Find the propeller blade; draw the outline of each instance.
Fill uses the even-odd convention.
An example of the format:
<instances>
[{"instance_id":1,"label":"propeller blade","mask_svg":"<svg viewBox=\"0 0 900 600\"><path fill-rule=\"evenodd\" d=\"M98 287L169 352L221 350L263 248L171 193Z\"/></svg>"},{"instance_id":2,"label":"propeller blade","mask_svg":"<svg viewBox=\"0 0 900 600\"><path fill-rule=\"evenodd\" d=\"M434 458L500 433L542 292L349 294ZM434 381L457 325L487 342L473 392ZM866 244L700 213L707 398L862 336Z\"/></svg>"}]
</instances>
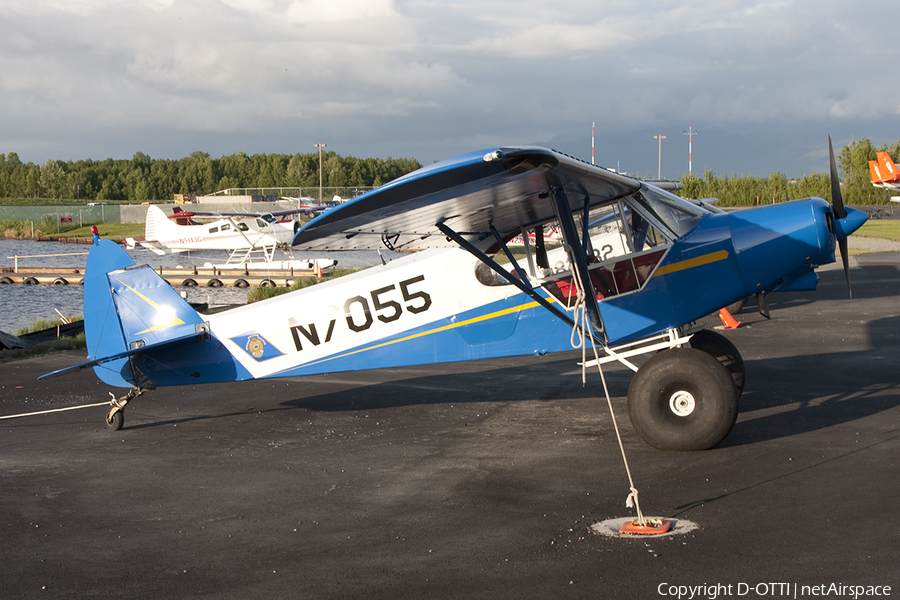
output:
<instances>
[{"instance_id":1,"label":"propeller blade","mask_svg":"<svg viewBox=\"0 0 900 600\"><path fill-rule=\"evenodd\" d=\"M845 237L838 240L838 242L842 258L845 277L847 283L849 296L852 298L852 292L849 269L849 259L847 238Z\"/></svg>"},{"instance_id":2,"label":"propeller blade","mask_svg":"<svg viewBox=\"0 0 900 600\"><path fill-rule=\"evenodd\" d=\"M847 217L847 212L844 206L841 192L840 185L831 138L829 134L830 179L831 181L832 203L832 208L835 219L843 219ZM850 297L852 299L852 292L849 269L849 258L847 238L845 234L843 237L838 236L837 241L840 249L844 271Z\"/></svg>"},{"instance_id":3,"label":"propeller blade","mask_svg":"<svg viewBox=\"0 0 900 600\"><path fill-rule=\"evenodd\" d=\"M844 207L840 186L840 181L837 169L830 135L828 136L829 144L830 166L830 176L832 199L832 203L834 214L837 219L842 219L846 217L847 213Z\"/></svg>"}]
</instances>

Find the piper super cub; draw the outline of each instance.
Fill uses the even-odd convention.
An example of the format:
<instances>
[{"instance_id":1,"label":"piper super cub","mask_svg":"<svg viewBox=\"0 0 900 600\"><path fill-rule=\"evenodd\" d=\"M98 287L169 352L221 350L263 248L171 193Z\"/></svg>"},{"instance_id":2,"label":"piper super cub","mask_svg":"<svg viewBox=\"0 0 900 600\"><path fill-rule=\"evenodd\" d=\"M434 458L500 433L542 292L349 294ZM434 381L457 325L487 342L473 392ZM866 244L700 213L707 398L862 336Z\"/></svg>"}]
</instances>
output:
<instances>
[{"instance_id":1,"label":"piper super cub","mask_svg":"<svg viewBox=\"0 0 900 600\"><path fill-rule=\"evenodd\" d=\"M138 266L113 242L96 238L87 262L85 282L85 327L89 361L58 372L91 366L104 383L132 389L113 404L106 421L113 430L123 427L125 403L153 387L305 375L572 350L572 339L600 348L600 363L617 360L636 371L628 390L628 410L634 428L646 442L660 449L695 450L711 448L725 438L735 421L744 380L743 362L736 348L721 335L707 330L685 336L685 325L752 294L765 312L767 294L777 290L812 290L819 281L814 268L834 261L836 244L841 246L847 275L846 237L865 222L866 214L843 206L832 152L832 204L814 197L731 213L681 199L659 188L539 147L491 149L467 154L422 168L317 217L298 231L292 244L308 250L387 249L418 251L391 262L261 302L206 316L197 314L150 266ZM515 236L525 242L524 257L515 258L507 244ZM543 233L556 227L563 241L557 249L545 242ZM628 358L651 351L657 353L638 369Z\"/></svg>"}]
</instances>

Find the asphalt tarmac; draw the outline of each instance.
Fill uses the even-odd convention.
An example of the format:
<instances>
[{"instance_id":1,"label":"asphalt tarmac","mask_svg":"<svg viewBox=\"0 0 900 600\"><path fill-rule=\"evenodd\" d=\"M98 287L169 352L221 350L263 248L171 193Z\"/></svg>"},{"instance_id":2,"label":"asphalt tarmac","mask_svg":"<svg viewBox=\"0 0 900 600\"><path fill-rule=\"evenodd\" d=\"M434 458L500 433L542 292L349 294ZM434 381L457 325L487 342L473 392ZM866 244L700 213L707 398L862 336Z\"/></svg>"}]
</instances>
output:
<instances>
[{"instance_id":1,"label":"asphalt tarmac","mask_svg":"<svg viewBox=\"0 0 900 600\"><path fill-rule=\"evenodd\" d=\"M569 598L864 597L900 595L897 460L900 448L900 253L862 255L852 270L854 299L849 300L840 267L823 272L819 291L771 295L771 322L745 307L740 329L724 332L742 352L748 376L737 425L725 441L710 452L659 452L642 443L630 426L624 402L631 372L617 366L606 370L627 454L644 513L694 522L699 528L686 534L660 538L614 538L593 533L591 524L635 514L625 506L629 485L597 374L583 388L577 353L219 385L157 389L129 404L123 431L106 431L103 407L0 422L0 595L4 598ZM83 360L83 350L0 364L0 415L105 401L108 389L90 371L37 381L39 375ZM720 325L714 316L701 324Z\"/></svg>"}]
</instances>

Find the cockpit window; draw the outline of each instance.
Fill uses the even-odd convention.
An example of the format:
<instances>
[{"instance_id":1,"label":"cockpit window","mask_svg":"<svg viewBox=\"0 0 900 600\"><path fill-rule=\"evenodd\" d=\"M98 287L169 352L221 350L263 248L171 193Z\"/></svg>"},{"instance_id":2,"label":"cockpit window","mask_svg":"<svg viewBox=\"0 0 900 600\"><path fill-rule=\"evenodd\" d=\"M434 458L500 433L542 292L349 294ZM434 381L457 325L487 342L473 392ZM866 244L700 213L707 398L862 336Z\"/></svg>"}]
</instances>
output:
<instances>
[{"instance_id":1,"label":"cockpit window","mask_svg":"<svg viewBox=\"0 0 900 600\"><path fill-rule=\"evenodd\" d=\"M635 198L678 237L688 233L708 211L679 197L660 189L644 185Z\"/></svg>"},{"instance_id":2,"label":"cockpit window","mask_svg":"<svg viewBox=\"0 0 900 600\"><path fill-rule=\"evenodd\" d=\"M594 206L586 213L582 210L572 212L578 240L567 240L571 245L587 255L587 266L596 297L600 300L638 291L646 284L676 238L688 233L708 211L667 192L643 185L641 190L634 195L616 199ZM527 230L526 235L508 240L508 246L516 255L516 261L531 280L541 285L565 306L574 305L577 293L573 283L572 270L558 225L553 222ZM479 264L475 271L476 279L484 286L510 285L508 281L485 265ZM495 259L514 276L519 276L506 262L506 257L499 253Z\"/></svg>"}]
</instances>

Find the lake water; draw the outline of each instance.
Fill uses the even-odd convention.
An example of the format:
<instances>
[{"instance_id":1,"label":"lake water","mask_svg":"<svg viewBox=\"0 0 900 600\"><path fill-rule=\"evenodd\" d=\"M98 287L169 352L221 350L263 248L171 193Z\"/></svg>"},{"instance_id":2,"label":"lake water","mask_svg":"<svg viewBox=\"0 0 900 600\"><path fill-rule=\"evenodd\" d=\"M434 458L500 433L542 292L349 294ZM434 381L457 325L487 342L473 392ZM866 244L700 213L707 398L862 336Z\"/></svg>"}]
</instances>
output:
<instances>
[{"instance_id":1,"label":"lake water","mask_svg":"<svg viewBox=\"0 0 900 600\"><path fill-rule=\"evenodd\" d=\"M29 326L36 319L58 319L55 308L65 315L83 315L83 289L81 285L0 285L0 330L14 334L21 328ZM75 244L0 239L0 267L13 267L17 254L19 268L57 266L83 269L90 246ZM201 251L159 256L147 250L137 249L127 251L137 265L148 264L153 267L199 266L224 263L227 257L225 251ZM188 302L218 305L247 303L248 288L225 288L179 287L178 290L186 293ZM293 259L322 258L337 259L339 268L356 269L381 264L381 259L376 251L354 251L319 253L294 251ZM382 255L388 260L403 255L383 250ZM281 253L276 253L276 260L292 258Z\"/></svg>"}]
</instances>

